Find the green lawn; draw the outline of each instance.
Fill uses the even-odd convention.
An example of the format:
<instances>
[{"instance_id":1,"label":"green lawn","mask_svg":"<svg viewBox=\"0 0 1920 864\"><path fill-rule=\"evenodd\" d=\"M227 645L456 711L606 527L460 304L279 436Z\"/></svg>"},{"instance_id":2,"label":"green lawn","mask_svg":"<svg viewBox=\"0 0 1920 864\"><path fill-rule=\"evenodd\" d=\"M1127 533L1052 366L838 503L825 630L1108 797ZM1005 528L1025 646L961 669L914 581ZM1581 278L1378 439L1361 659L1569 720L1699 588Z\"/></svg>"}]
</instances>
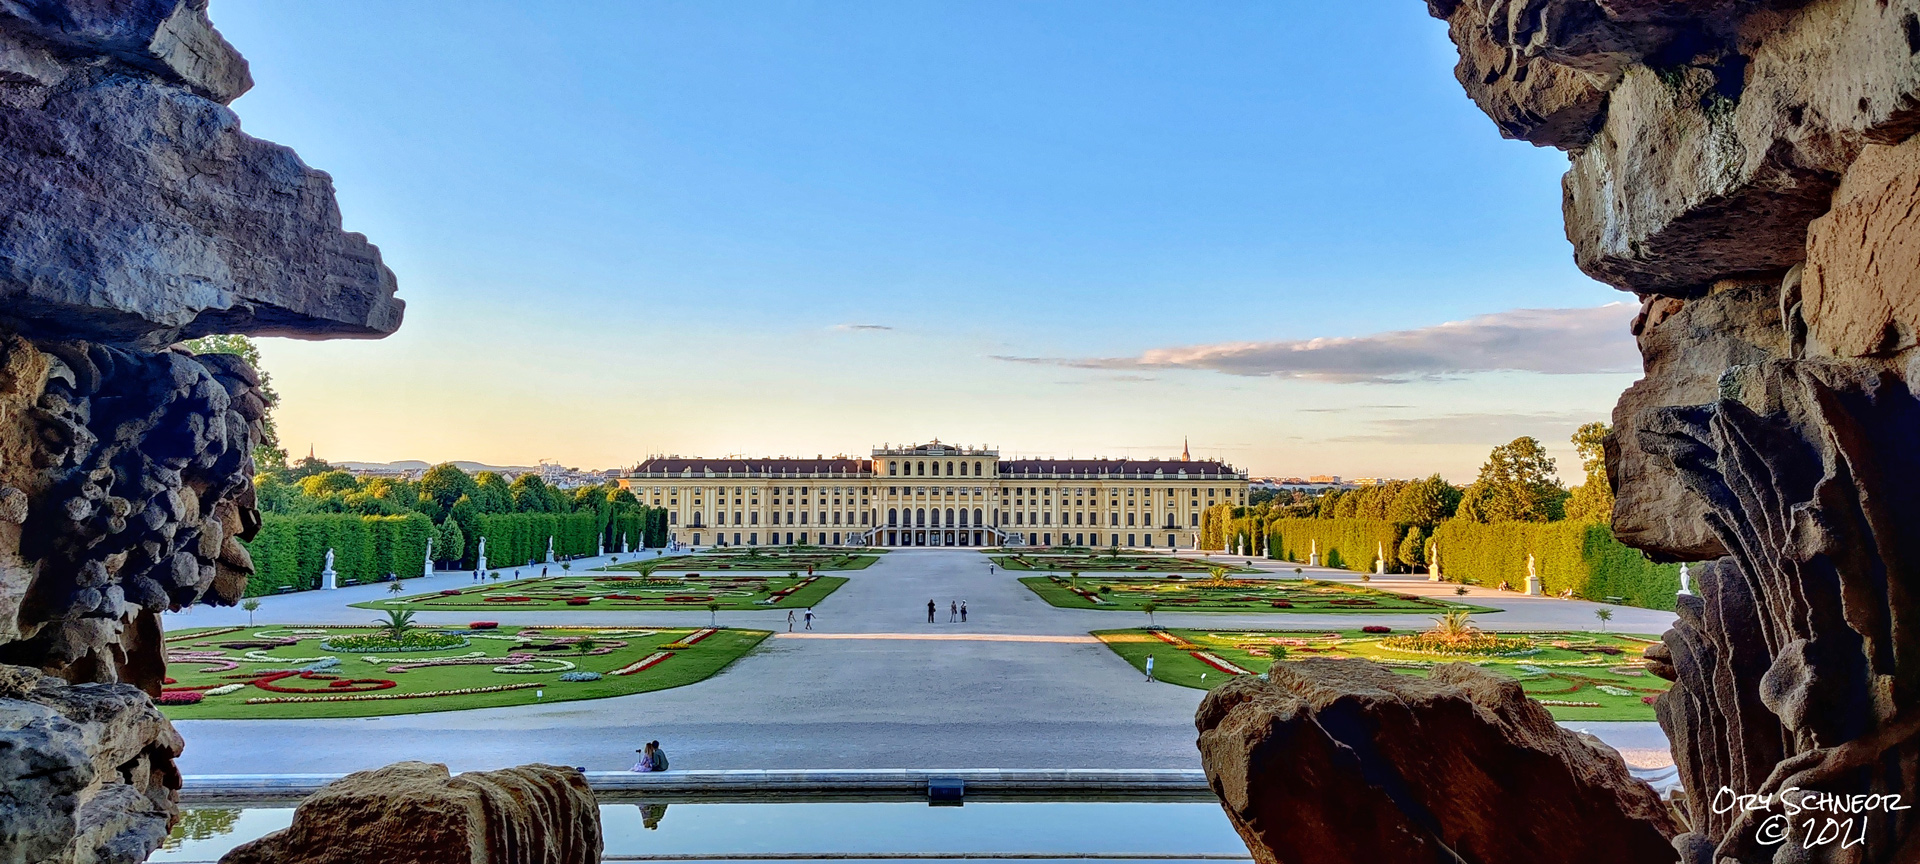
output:
<instances>
[{"instance_id":1,"label":"green lawn","mask_svg":"<svg viewBox=\"0 0 1920 864\"><path fill-rule=\"evenodd\" d=\"M1212 631L1181 629L1156 631L1181 643L1176 645L1149 629L1099 630L1092 634L1144 674L1146 656L1156 657L1155 677L1162 681L1207 690L1234 676L1193 656L1204 652L1254 674L1267 671L1277 655L1294 660L1310 656L1357 657L1376 660L1404 674L1425 675L1435 664L1463 660L1521 680L1523 688L1536 699L1589 704L1593 707L1547 704L1555 719L1574 721L1652 721L1654 709L1641 698L1663 692L1670 684L1645 672L1640 650L1658 639L1627 634L1576 632L1498 634L1504 637L1524 636L1533 642L1522 656L1446 657L1389 648L1382 640L1411 631L1372 635L1358 630L1326 631ZM1623 691L1626 695L1601 691L1601 685Z\"/></svg>"},{"instance_id":2,"label":"green lawn","mask_svg":"<svg viewBox=\"0 0 1920 864\"><path fill-rule=\"evenodd\" d=\"M620 563L596 569L600 570L648 573L657 571L698 572L721 570L776 571L807 573L810 566L815 572L865 569L876 561L885 550L864 549L853 551L815 549L808 547L783 547L773 550L763 547L750 547L745 549L710 550L691 555L665 556Z\"/></svg>"},{"instance_id":3,"label":"green lawn","mask_svg":"<svg viewBox=\"0 0 1920 864\"><path fill-rule=\"evenodd\" d=\"M1393 593L1353 584L1307 580L1255 579L1228 579L1220 587L1203 578L1081 576L1076 579L1056 575L1023 577L1019 581L1055 607L1142 612L1145 603L1153 601L1161 612L1361 613L1388 614L1439 613L1459 609L1475 612L1491 612L1500 610L1428 597Z\"/></svg>"},{"instance_id":4,"label":"green lawn","mask_svg":"<svg viewBox=\"0 0 1920 864\"><path fill-rule=\"evenodd\" d=\"M1114 572L1137 571L1169 573L1208 573L1214 567L1224 568L1230 573L1250 573L1262 571L1232 563L1233 558L1199 559L1131 552L1110 553L1106 551L1093 552L1043 553L1002 550L1002 554L989 556L1004 569L1016 571L1078 572ZM1238 560L1244 562L1252 559L1241 555Z\"/></svg>"},{"instance_id":5,"label":"green lawn","mask_svg":"<svg viewBox=\"0 0 1920 864\"><path fill-rule=\"evenodd\" d=\"M844 577L824 576L705 575L701 573L637 575L597 574L554 576L476 584L472 587L351 604L358 608L377 609L508 611L652 610L671 609L704 610L717 601L721 609L734 611L776 608L800 608L815 605L847 581Z\"/></svg>"},{"instance_id":6,"label":"green lawn","mask_svg":"<svg viewBox=\"0 0 1920 864\"><path fill-rule=\"evenodd\" d=\"M192 691L204 695L198 704L161 706L169 719L267 719L383 716L600 698L664 689L694 683L717 673L771 635L768 630L714 629L687 647L664 648L703 631L690 628L510 627L489 631L458 628L418 628L425 633L457 633L467 644L440 649L377 653L326 648L328 638L378 633L373 627L270 627L252 628L196 628L167 635L169 662L166 695ZM665 652L665 657L644 669L620 676L610 673ZM439 659L473 660L471 664L406 668L406 664ZM599 681L564 682L559 675L578 671L600 672ZM514 688L481 693L448 694L443 691L495 687ZM207 689L239 684L235 691L206 696ZM584 639L593 643L585 654L575 646ZM328 701L261 701L311 698Z\"/></svg>"}]
</instances>

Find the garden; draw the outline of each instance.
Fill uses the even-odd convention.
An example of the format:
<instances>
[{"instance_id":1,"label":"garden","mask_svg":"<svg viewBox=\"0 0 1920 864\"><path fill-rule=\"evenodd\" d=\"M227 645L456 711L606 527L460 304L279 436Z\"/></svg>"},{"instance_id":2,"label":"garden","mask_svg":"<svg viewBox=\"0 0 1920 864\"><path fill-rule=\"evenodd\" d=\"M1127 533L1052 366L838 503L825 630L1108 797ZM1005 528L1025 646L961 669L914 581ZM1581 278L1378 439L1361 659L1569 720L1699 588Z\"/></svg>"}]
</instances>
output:
<instances>
[{"instance_id":1,"label":"garden","mask_svg":"<svg viewBox=\"0 0 1920 864\"><path fill-rule=\"evenodd\" d=\"M1222 569L1204 578L1189 578L1174 574L1157 577L1129 577L1061 575L1022 577L1019 581L1055 607L1144 612L1214 612L1410 614L1443 612L1457 609L1475 612L1490 612L1499 610L1427 597L1389 592L1353 584L1299 579L1232 579Z\"/></svg>"},{"instance_id":2,"label":"garden","mask_svg":"<svg viewBox=\"0 0 1920 864\"><path fill-rule=\"evenodd\" d=\"M1231 573L1247 573L1262 572L1254 568L1229 564L1230 556L1222 556L1219 561L1144 553L1107 550L1032 552L1001 550L991 558L1005 570L1019 571L1088 572L1113 572L1138 571L1168 573L1207 573L1216 568L1224 568ZM1246 556L1238 556L1242 561L1251 560Z\"/></svg>"},{"instance_id":3,"label":"garden","mask_svg":"<svg viewBox=\"0 0 1920 864\"><path fill-rule=\"evenodd\" d=\"M862 549L856 552L812 547L733 547L725 549L704 551L693 555L663 556L610 565L599 569L613 571L648 573L659 571L739 570L796 571L805 573L863 569L875 562L884 550Z\"/></svg>"},{"instance_id":4,"label":"garden","mask_svg":"<svg viewBox=\"0 0 1920 864\"><path fill-rule=\"evenodd\" d=\"M413 625L410 612L395 611L379 626L195 628L166 636L168 672L158 704L170 719L275 719L383 716L613 697L692 684L718 673L770 635L769 631L720 628L502 627L495 622L477 621L461 628Z\"/></svg>"},{"instance_id":5,"label":"garden","mask_svg":"<svg viewBox=\"0 0 1920 864\"><path fill-rule=\"evenodd\" d=\"M1356 657L1372 660L1401 673L1423 676L1440 663L1465 662L1517 679L1527 694L1544 704L1558 721L1653 721L1653 699L1670 685L1647 671L1641 650L1658 641L1656 637L1611 633L1575 632L1492 633L1472 627L1461 613L1444 617L1434 629L1400 634L1384 626L1335 631L1227 631L1144 629L1097 631L1093 634L1136 668L1144 671L1146 658L1153 655L1157 680L1207 690L1237 675L1264 673L1277 661L1315 657Z\"/></svg>"},{"instance_id":6,"label":"garden","mask_svg":"<svg viewBox=\"0 0 1920 864\"><path fill-rule=\"evenodd\" d=\"M700 573L629 575L597 572L582 575L537 577L501 582L493 581L462 588L354 604L357 608L392 609L525 611L530 610L653 610L672 609L734 611L776 608L802 608L815 605L847 581L844 577L808 575L797 571L779 575L709 575Z\"/></svg>"}]
</instances>

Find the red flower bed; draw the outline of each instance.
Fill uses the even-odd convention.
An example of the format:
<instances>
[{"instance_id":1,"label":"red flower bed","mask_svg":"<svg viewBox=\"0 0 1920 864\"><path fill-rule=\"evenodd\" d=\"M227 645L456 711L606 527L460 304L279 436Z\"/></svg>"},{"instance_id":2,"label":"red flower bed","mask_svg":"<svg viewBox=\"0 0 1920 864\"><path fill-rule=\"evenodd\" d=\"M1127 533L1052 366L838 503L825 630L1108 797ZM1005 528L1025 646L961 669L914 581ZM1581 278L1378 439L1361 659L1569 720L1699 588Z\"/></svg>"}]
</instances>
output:
<instances>
[{"instance_id":1,"label":"red flower bed","mask_svg":"<svg viewBox=\"0 0 1920 864\"><path fill-rule=\"evenodd\" d=\"M476 621L469 624L470 630L492 630L498 628L498 622L490 621Z\"/></svg>"},{"instance_id":2,"label":"red flower bed","mask_svg":"<svg viewBox=\"0 0 1920 864\"><path fill-rule=\"evenodd\" d=\"M529 602L534 598L523 596L496 596L484 598L486 602L510 602L514 603L523 602Z\"/></svg>"},{"instance_id":3,"label":"red flower bed","mask_svg":"<svg viewBox=\"0 0 1920 864\"><path fill-rule=\"evenodd\" d=\"M177 691L163 692L154 702L159 705L189 705L199 703L204 699L204 695L199 691Z\"/></svg>"},{"instance_id":4,"label":"red flower bed","mask_svg":"<svg viewBox=\"0 0 1920 864\"><path fill-rule=\"evenodd\" d=\"M463 592L457 589L446 589L439 592L440 596L458 596Z\"/></svg>"},{"instance_id":5,"label":"red flower bed","mask_svg":"<svg viewBox=\"0 0 1920 864\"><path fill-rule=\"evenodd\" d=\"M1640 697L1643 704L1651 705L1655 704L1659 694Z\"/></svg>"},{"instance_id":6,"label":"red flower bed","mask_svg":"<svg viewBox=\"0 0 1920 864\"><path fill-rule=\"evenodd\" d=\"M366 692L393 688L398 685L393 681L384 679L340 679L336 676L310 672L281 671L272 673L253 679L250 683L262 689L277 693L300 694L335 692ZM305 689L282 687L274 682L295 677L305 680L326 682L324 689Z\"/></svg>"},{"instance_id":7,"label":"red flower bed","mask_svg":"<svg viewBox=\"0 0 1920 864\"><path fill-rule=\"evenodd\" d=\"M1294 604L1286 600L1273 600L1270 605L1274 608L1292 608Z\"/></svg>"},{"instance_id":8,"label":"red flower bed","mask_svg":"<svg viewBox=\"0 0 1920 864\"><path fill-rule=\"evenodd\" d=\"M706 602L715 599L711 596L679 595L670 595L663 598L666 602Z\"/></svg>"},{"instance_id":9,"label":"red flower bed","mask_svg":"<svg viewBox=\"0 0 1920 864\"><path fill-rule=\"evenodd\" d=\"M590 604L590 600L583 598L571 598L565 601L567 606L585 606Z\"/></svg>"},{"instance_id":10,"label":"red flower bed","mask_svg":"<svg viewBox=\"0 0 1920 864\"><path fill-rule=\"evenodd\" d=\"M1361 628L1364 633L1377 634L1392 633L1392 627L1381 625L1366 625Z\"/></svg>"},{"instance_id":11,"label":"red flower bed","mask_svg":"<svg viewBox=\"0 0 1920 864\"><path fill-rule=\"evenodd\" d=\"M1150 569L1149 565L1142 564L1140 565L1135 565L1134 570L1148 570Z\"/></svg>"}]
</instances>

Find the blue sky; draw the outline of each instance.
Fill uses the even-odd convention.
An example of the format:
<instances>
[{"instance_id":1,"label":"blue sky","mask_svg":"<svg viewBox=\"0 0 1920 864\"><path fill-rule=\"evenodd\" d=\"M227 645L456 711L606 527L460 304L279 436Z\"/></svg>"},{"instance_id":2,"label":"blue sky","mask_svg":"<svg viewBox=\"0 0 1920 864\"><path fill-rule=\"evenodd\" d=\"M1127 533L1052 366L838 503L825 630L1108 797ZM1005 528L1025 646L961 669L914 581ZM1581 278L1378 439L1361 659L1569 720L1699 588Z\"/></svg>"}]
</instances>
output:
<instances>
[{"instance_id":1,"label":"blue sky","mask_svg":"<svg viewBox=\"0 0 1920 864\"><path fill-rule=\"evenodd\" d=\"M1458 90L1443 26L1412 0L1298 3L310 3L217 1L213 20L251 62L257 87L233 105L250 133L289 145L335 178L347 226L379 244L410 306L402 332L380 343L267 340L262 352L285 399L280 415L287 444L335 459L467 459L612 467L653 452L815 454L932 438L1062 456L1162 454L1181 442L1264 474L1469 475L1492 444L1530 433L1561 449L1573 425L1603 416L1633 374L1623 308L1583 316L1501 318L1521 309L1587 309L1628 299L1577 272L1558 215L1563 155L1503 140Z\"/></svg>"}]
</instances>

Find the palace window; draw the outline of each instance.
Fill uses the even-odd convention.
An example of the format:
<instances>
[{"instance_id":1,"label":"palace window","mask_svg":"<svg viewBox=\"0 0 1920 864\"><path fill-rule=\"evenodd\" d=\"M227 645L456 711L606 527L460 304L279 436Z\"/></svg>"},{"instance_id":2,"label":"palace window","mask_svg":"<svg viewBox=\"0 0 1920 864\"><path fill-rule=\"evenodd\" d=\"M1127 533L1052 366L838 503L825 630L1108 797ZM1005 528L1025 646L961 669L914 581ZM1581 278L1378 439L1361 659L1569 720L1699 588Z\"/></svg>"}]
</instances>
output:
<instances>
[{"instance_id":1,"label":"palace window","mask_svg":"<svg viewBox=\"0 0 1920 864\"><path fill-rule=\"evenodd\" d=\"M759 511L754 511L749 514L750 524L757 525L759 522Z\"/></svg>"},{"instance_id":2,"label":"palace window","mask_svg":"<svg viewBox=\"0 0 1920 864\"><path fill-rule=\"evenodd\" d=\"M983 512L982 509L977 508L973 510L973 519L975 526L979 526L983 524L982 519Z\"/></svg>"},{"instance_id":3,"label":"palace window","mask_svg":"<svg viewBox=\"0 0 1920 864\"><path fill-rule=\"evenodd\" d=\"M888 466L888 476L897 476L897 463L889 461Z\"/></svg>"},{"instance_id":4,"label":"palace window","mask_svg":"<svg viewBox=\"0 0 1920 864\"><path fill-rule=\"evenodd\" d=\"M866 511L861 511L861 525L865 525L869 524L869 513Z\"/></svg>"},{"instance_id":5,"label":"palace window","mask_svg":"<svg viewBox=\"0 0 1920 864\"><path fill-rule=\"evenodd\" d=\"M916 509L916 525L920 527L926 527L926 512L924 508Z\"/></svg>"},{"instance_id":6,"label":"palace window","mask_svg":"<svg viewBox=\"0 0 1920 864\"><path fill-rule=\"evenodd\" d=\"M946 525L950 526L950 527L954 525L954 511L951 507L946 510Z\"/></svg>"},{"instance_id":7,"label":"palace window","mask_svg":"<svg viewBox=\"0 0 1920 864\"><path fill-rule=\"evenodd\" d=\"M897 519L898 513L897 509L890 508L888 512L888 526L891 527L898 525Z\"/></svg>"}]
</instances>

